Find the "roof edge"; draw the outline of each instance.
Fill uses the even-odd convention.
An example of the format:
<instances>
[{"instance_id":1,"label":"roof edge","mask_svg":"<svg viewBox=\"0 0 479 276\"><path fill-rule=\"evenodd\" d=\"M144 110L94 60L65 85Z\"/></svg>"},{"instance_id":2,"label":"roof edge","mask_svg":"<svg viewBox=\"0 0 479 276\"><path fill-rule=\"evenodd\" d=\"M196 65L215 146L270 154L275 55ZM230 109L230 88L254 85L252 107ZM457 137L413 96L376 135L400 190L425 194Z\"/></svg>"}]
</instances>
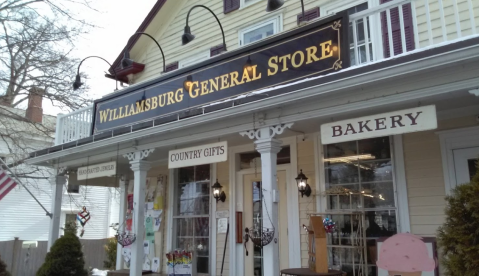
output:
<instances>
[{"instance_id":1,"label":"roof edge","mask_svg":"<svg viewBox=\"0 0 479 276\"><path fill-rule=\"evenodd\" d=\"M140 32L144 32L164 5L165 4L167 0L157 0L156 4L155 4L141 24L135 33ZM120 64L121 60L123 57L123 48L122 50L112 65L109 69L110 74L114 74L114 68L116 68L121 65ZM131 50L138 40L140 36L141 35L137 35L130 41L128 43L126 47L129 50Z\"/></svg>"}]
</instances>

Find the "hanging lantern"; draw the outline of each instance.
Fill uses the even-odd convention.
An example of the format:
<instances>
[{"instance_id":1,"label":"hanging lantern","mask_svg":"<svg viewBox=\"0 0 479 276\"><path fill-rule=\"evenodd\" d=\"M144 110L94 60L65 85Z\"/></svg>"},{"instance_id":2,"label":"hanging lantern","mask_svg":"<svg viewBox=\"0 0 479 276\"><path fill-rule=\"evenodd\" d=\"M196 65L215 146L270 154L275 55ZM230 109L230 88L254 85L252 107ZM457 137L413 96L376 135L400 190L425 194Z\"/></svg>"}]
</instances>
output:
<instances>
[{"instance_id":1,"label":"hanging lantern","mask_svg":"<svg viewBox=\"0 0 479 276\"><path fill-rule=\"evenodd\" d=\"M296 180L298 186L298 190L301 194L301 196L302 198L305 194L308 198L311 194L311 189L308 183L307 182L308 178L302 173L302 170L300 170L300 172L295 180Z\"/></svg>"},{"instance_id":2,"label":"hanging lantern","mask_svg":"<svg viewBox=\"0 0 479 276\"><path fill-rule=\"evenodd\" d=\"M216 179L216 183L214 183L212 187L213 191L213 196L216 200L216 202L220 201L224 202L226 198L226 195L223 190L222 192L222 187L220 183Z\"/></svg>"}]
</instances>

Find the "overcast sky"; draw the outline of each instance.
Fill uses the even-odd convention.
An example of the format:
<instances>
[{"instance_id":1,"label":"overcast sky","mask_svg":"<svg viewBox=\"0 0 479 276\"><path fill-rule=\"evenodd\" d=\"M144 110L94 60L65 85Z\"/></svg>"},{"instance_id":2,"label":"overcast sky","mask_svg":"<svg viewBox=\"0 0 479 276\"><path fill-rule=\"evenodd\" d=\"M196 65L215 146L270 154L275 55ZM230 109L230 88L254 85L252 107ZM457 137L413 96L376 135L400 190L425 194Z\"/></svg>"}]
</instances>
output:
<instances>
[{"instance_id":1,"label":"overcast sky","mask_svg":"<svg viewBox=\"0 0 479 276\"><path fill-rule=\"evenodd\" d=\"M79 16L84 19L99 27L94 29L77 42L75 51L72 54L81 59L93 55L101 56L112 63L121 52L130 36L136 31L148 13L154 5L157 0L95 0L92 5L98 12L91 10L83 10ZM90 79L83 81L88 83L90 90L89 94L91 98L96 99L106 94L113 92L115 85L115 81L105 78L104 75L109 68L107 63L99 59L92 58L85 61L81 66L80 70L87 73ZM59 113L68 113L57 108L53 108L50 103L44 101L44 113L52 115L56 115Z\"/></svg>"}]
</instances>

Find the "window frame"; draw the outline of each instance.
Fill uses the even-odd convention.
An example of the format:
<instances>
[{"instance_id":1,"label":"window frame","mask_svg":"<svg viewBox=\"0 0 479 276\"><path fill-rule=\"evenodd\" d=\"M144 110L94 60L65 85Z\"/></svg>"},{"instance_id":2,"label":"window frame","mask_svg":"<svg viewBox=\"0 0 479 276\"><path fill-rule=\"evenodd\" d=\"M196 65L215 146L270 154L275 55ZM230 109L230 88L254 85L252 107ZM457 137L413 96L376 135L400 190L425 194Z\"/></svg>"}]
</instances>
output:
<instances>
[{"instance_id":1,"label":"window frame","mask_svg":"<svg viewBox=\"0 0 479 276\"><path fill-rule=\"evenodd\" d=\"M208 51L202 51L194 55L188 57L178 62L178 69L176 69L176 70L184 68L199 63L208 59L211 57L210 54L210 49L206 50Z\"/></svg>"},{"instance_id":2,"label":"window frame","mask_svg":"<svg viewBox=\"0 0 479 276\"><path fill-rule=\"evenodd\" d=\"M342 11L346 10L364 3L368 3L368 9L371 9L380 5L379 0L339 0L331 3L326 3L320 6L320 18L326 16ZM380 13L369 17L370 37L373 55L372 60L367 62L374 62L375 60L382 59L383 55L383 45L382 41ZM351 64L351 66L355 66L359 64ZM349 44L347 49L350 50Z\"/></svg>"},{"instance_id":3,"label":"window frame","mask_svg":"<svg viewBox=\"0 0 479 276\"><path fill-rule=\"evenodd\" d=\"M210 182L209 187L209 211L208 215L209 231L208 244L209 248L208 261L208 274L194 272L194 274L199 276L216 275L216 268L214 264L216 263L216 224L213 224L217 221L213 217L213 215L216 211L216 203L213 199L212 194L213 176L216 175L216 169L214 164L209 164ZM170 190L169 195L169 205L168 207L171 212L169 212L168 223L170 225L170 229L168 237L170 241L168 247L172 250L176 249L176 244L177 234L175 221L180 218L188 218L192 219L202 217L206 217L206 215L196 215L180 216L176 215L176 208L175 204L177 197L177 185L180 185L178 173L180 168L176 169L170 169L170 175L175 176L170 178L168 185ZM193 167L201 166L202 165L192 166ZM196 262L192 263L196 265Z\"/></svg>"},{"instance_id":4,"label":"window frame","mask_svg":"<svg viewBox=\"0 0 479 276\"><path fill-rule=\"evenodd\" d=\"M238 31L238 45L241 47L248 45L243 43L244 39L244 35L247 33L265 26L269 24L273 23L273 36L283 31L283 13L279 13L275 15L266 19L255 23L251 25L247 26L243 28ZM262 39L257 41L249 43L250 44L252 44L264 40Z\"/></svg>"},{"instance_id":5,"label":"window frame","mask_svg":"<svg viewBox=\"0 0 479 276\"><path fill-rule=\"evenodd\" d=\"M82 190L82 185L75 185L78 186L78 192L70 192L69 189L69 181L68 179L65 185L65 190L64 194L67 195L72 195L77 196L75 195L80 195Z\"/></svg>"},{"instance_id":6,"label":"window frame","mask_svg":"<svg viewBox=\"0 0 479 276\"><path fill-rule=\"evenodd\" d=\"M240 8L238 9L243 9L255 4L262 1L264 0L252 0L251 2L247 3L245 2L248 0L240 0Z\"/></svg>"}]
</instances>

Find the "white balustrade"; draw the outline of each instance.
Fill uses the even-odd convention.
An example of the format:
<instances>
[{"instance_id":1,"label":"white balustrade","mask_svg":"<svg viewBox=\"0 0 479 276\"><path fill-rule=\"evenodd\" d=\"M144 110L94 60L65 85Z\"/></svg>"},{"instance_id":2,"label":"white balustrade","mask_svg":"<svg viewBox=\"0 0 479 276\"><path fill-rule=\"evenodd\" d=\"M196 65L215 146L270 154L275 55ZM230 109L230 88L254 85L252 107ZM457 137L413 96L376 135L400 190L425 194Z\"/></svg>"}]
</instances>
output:
<instances>
[{"instance_id":1,"label":"white balustrade","mask_svg":"<svg viewBox=\"0 0 479 276\"><path fill-rule=\"evenodd\" d=\"M93 105L85 108L80 109L65 115L61 114L57 115L57 120L55 140L55 145L58 145L81 139L90 136L91 130L92 121Z\"/></svg>"},{"instance_id":2,"label":"white balustrade","mask_svg":"<svg viewBox=\"0 0 479 276\"><path fill-rule=\"evenodd\" d=\"M479 24L479 14L475 15L475 10L479 11L479 1L470 0L394 0L360 12L350 15L350 29L353 39L350 43L352 65L366 63L400 55L409 51L420 49L456 41L477 35L476 31Z\"/></svg>"}]
</instances>

